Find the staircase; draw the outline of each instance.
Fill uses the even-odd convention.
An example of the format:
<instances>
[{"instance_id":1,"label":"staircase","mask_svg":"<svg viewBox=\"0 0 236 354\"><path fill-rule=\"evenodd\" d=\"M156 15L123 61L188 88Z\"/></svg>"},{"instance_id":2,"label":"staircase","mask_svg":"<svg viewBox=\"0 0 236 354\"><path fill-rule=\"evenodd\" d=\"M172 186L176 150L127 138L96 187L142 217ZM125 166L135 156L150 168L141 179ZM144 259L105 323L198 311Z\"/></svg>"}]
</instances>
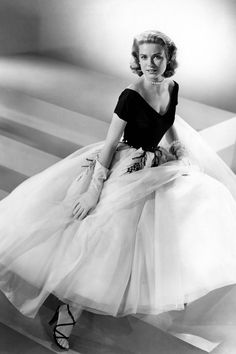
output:
<instances>
[{"instance_id":1,"label":"staircase","mask_svg":"<svg viewBox=\"0 0 236 354\"><path fill-rule=\"evenodd\" d=\"M128 84L123 81L45 58L24 55L0 59L0 199L4 198L18 185L29 177L43 170L81 147L104 139L106 134L113 109L120 91ZM126 318L116 319L84 312L82 316L80 326L73 332L71 353L126 353L156 353L156 347L159 354L166 353L185 354L211 352L217 345L214 336L210 335L208 339L204 339L201 331L188 334L186 326L172 327L172 333L167 333L175 318L175 314L159 316L127 316ZM21 316L1 295L0 300L0 331L2 335L0 341L0 353L46 353L57 352L57 348L52 344L46 323L55 308L53 297L43 306L36 319L32 320ZM236 173L236 114L224 111L195 102L180 98L177 113L202 134L202 135ZM12 342L11 337L20 345L14 346L8 351Z\"/></svg>"}]
</instances>

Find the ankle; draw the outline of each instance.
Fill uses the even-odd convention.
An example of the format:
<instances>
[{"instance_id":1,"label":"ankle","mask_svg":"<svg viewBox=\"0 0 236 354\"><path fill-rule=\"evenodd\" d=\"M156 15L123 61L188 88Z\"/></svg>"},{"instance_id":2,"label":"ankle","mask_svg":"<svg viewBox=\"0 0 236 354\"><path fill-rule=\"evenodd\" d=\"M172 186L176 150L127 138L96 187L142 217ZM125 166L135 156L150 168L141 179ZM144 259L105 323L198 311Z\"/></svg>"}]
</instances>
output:
<instances>
[{"instance_id":1,"label":"ankle","mask_svg":"<svg viewBox=\"0 0 236 354\"><path fill-rule=\"evenodd\" d=\"M69 308L76 322L77 320L80 316L82 314L83 308L82 306L69 305Z\"/></svg>"},{"instance_id":2,"label":"ankle","mask_svg":"<svg viewBox=\"0 0 236 354\"><path fill-rule=\"evenodd\" d=\"M60 307L60 312L64 314L67 314L68 316L68 310L70 311L75 321L77 321L77 320L80 316L83 310L83 308L82 306L78 306L69 304L62 304Z\"/></svg>"}]
</instances>

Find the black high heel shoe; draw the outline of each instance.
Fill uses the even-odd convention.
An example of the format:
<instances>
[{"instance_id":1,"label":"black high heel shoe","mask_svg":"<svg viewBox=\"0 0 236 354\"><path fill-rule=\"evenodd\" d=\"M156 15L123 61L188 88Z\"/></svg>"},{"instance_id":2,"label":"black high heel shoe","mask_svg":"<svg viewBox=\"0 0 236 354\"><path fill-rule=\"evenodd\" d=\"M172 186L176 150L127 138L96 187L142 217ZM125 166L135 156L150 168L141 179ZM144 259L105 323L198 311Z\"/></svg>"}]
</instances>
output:
<instances>
[{"instance_id":1,"label":"black high heel shoe","mask_svg":"<svg viewBox=\"0 0 236 354\"><path fill-rule=\"evenodd\" d=\"M68 348L61 345L58 341L58 339L66 339L67 343L69 341L69 337L65 335L61 332L58 329L58 327L70 326L74 326L76 323L73 316L71 312L68 303L67 306L67 311L72 321L73 322L67 323L63 323L57 324L54 326L53 333L53 337L55 342L59 348L65 350L69 350L69 346ZM55 313L52 318L49 322L49 325L53 325L54 323L58 321L59 313L60 306L58 306Z\"/></svg>"}]
</instances>

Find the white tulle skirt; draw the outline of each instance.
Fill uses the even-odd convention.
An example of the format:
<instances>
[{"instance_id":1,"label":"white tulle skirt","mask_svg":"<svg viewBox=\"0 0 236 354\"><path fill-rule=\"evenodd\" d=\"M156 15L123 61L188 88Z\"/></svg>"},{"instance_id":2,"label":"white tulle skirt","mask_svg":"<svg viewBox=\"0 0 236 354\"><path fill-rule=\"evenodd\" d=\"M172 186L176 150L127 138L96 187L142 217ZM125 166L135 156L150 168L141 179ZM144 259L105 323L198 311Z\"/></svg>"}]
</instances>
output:
<instances>
[{"instance_id":1,"label":"white tulle skirt","mask_svg":"<svg viewBox=\"0 0 236 354\"><path fill-rule=\"evenodd\" d=\"M153 153L148 152L145 167L137 171L127 172L135 159L140 157L143 152L120 143L114 156L109 177L105 182L99 202L94 210L82 221L74 220L72 216L72 206L77 197L91 177L92 169L85 166L100 152L104 142L100 142L79 150L42 172L30 178L20 185L0 203L0 288L14 305L25 315L33 317L51 292L64 302L77 304L92 312L121 316L133 313L158 314L164 311L183 308L185 302L190 302L216 288L236 282L236 203L228 188L221 182L205 173L195 162L189 165L181 161L171 161L152 168Z\"/></svg>"}]
</instances>

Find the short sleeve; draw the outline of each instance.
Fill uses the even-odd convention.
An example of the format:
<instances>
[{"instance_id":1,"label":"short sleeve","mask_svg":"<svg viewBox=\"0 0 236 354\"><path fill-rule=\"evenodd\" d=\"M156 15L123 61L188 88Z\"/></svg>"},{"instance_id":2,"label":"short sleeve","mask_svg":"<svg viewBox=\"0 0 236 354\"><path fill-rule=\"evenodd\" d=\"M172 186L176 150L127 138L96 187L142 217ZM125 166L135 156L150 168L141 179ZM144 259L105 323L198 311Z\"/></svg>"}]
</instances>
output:
<instances>
[{"instance_id":1,"label":"short sleeve","mask_svg":"<svg viewBox=\"0 0 236 354\"><path fill-rule=\"evenodd\" d=\"M129 112L128 105L129 107L128 101L128 97L126 91L123 91L120 95L118 101L114 110L114 113L116 113L120 119L124 120L124 121L128 122L129 118Z\"/></svg>"}]
</instances>

